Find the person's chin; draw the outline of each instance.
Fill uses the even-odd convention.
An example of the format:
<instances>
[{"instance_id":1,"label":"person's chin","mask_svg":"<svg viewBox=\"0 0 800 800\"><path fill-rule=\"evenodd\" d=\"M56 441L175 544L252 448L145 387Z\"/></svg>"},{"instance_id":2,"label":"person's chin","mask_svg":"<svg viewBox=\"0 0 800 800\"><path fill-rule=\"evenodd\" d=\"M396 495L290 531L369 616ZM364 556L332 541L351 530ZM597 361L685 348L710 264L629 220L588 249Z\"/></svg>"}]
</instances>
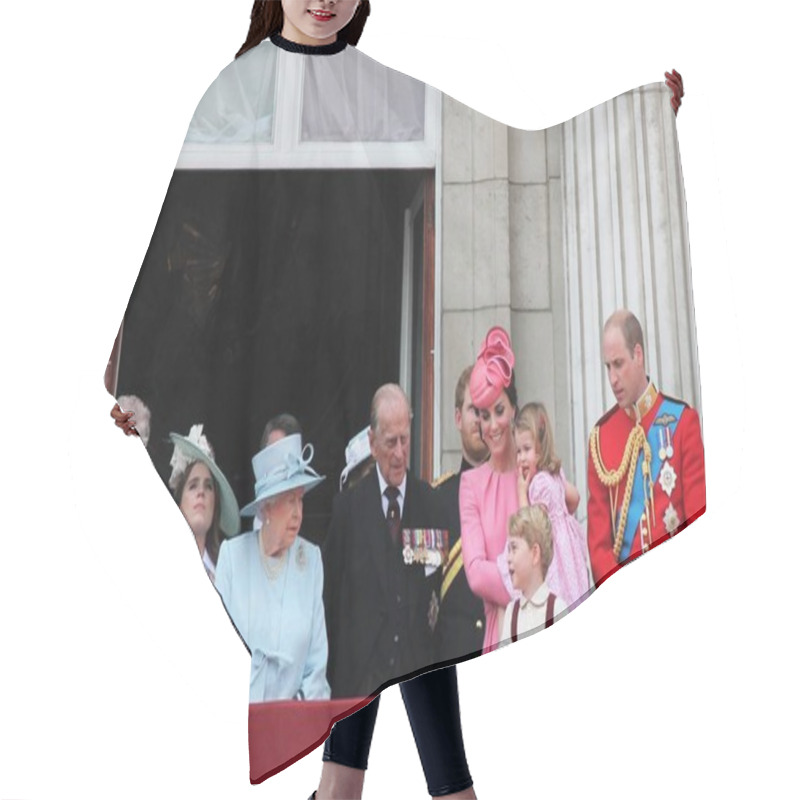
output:
<instances>
[{"instance_id":1,"label":"person's chin","mask_svg":"<svg viewBox=\"0 0 800 800\"><path fill-rule=\"evenodd\" d=\"M495 440L490 438L488 445L488 451L490 455L495 455L503 453L505 449L505 442L503 438Z\"/></svg>"}]
</instances>

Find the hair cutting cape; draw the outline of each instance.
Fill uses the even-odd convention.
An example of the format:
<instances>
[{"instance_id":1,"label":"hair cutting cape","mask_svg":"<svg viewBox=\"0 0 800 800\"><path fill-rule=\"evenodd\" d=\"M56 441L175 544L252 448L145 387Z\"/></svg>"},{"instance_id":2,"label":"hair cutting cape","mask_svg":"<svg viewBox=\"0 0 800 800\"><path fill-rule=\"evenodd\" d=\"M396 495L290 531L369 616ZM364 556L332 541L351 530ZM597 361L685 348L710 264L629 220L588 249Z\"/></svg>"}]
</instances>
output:
<instances>
[{"instance_id":1,"label":"hair cutting cape","mask_svg":"<svg viewBox=\"0 0 800 800\"><path fill-rule=\"evenodd\" d=\"M169 477L170 435L201 423L241 508L255 499L252 464L267 419L286 411L301 420L303 441L314 444L313 469L329 478L306 496L301 533L282 560L261 557L257 520L243 519L243 533L223 542L216 571L217 589L252 658L250 718L251 781L262 781L319 745L333 723L386 686L432 667L479 654L544 627L548 608L556 620L573 610L620 566L674 535L706 509L697 353L684 195L670 91L660 83L633 90L547 131L514 130L342 44L322 52L293 48L273 37L224 68L196 109L112 356L116 395L137 394L152 410L149 453L162 479ZM559 602L537 605L516 594L504 557L510 514L517 510L516 474L497 475L486 465L460 475L461 441L454 420L456 382L495 325L511 334L519 405L538 399L548 410L563 471L549 475L536 498L550 514L555 555L546 582ZM371 396L385 382L402 385L414 410L401 530L394 541L385 518L376 469L339 493L348 441L369 422ZM632 408L618 407L603 357L603 323L618 308L631 311L642 325L641 352L650 384ZM581 503L564 517L563 477L578 488Z\"/></svg>"}]
</instances>

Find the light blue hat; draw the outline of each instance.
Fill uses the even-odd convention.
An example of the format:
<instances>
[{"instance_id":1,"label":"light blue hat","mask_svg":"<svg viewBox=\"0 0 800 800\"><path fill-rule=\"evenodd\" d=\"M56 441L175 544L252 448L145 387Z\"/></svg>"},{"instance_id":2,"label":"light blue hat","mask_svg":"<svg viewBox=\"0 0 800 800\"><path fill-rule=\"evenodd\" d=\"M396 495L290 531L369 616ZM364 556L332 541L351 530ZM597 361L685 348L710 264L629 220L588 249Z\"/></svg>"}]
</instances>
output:
<instances>
[{"instance_id":1,"label":"light blue hat","mask_svg":"<svg viewBox=\"0 0 800 800\"><path fill-rule=\"evenodd\" d=\"M241 510L241 516L254 516L265 500L291 490L302 487L305 493L323 481L325 477L318 474L309 466L314 454L314 447L309 442L303 448L301 434L293 434L284 437L266 447L253 457L252 466L255 478L255 499Z\"/></svg>"}]
</instances>

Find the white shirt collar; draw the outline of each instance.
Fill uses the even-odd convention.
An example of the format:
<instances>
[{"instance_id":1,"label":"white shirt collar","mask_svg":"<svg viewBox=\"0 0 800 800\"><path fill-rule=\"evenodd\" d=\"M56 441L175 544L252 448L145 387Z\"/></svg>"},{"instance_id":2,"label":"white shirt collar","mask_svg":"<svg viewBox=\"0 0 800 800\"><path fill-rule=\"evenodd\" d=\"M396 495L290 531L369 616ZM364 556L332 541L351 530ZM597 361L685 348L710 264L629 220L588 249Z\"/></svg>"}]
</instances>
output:
<instances>
[{"instance_id":1,"label":"white shirt collar","mask_svg":"<svg viewBox=\"0 0 800 800\"><path fill-rule=\"evenodd\" d=\"M389 484L387 482L384 478L380 469L379 465L376 465L376 470L378 477L381 496L388 505L388 499L385 495L385 491ZM406 488L407 480L407 470L399 487L399 493L398 501L402 511Z\"/></svg>"},{"instance_id":2,"label":"white shirt collar","mask_svg":"<svg viewBox=\"0 0 800 800\"><path fill-rule=\"evenodd\" d=\"M535 606L544 606L551 591L545 580L535 592L530 599L523 596L520 604L522 608L529 603Z\"/></svg>"}]
</instances>

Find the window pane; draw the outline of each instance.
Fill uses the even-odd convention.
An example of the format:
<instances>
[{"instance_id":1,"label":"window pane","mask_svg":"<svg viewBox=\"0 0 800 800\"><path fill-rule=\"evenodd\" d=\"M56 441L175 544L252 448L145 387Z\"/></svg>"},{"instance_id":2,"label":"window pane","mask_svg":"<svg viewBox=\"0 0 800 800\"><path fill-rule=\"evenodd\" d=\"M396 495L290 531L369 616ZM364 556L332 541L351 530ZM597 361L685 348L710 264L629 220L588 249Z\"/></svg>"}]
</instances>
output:
<instances>
[{"instance_id":1,"label":"window pane","mask_svg":"<svg viewBox=\"0 0 800 800\"><path fill-rule=\"evenodd\" d=\"M225 68L203 97L190 124L186 139L186 143L221 143L254 142L272 143L275 99L276 58L277 48L270 45L253 49Z\"/></svg>"},{"instance_id":2,"label":"window pane","mask_svg":"<svg viewBox=\"0 0 800 800\"><path fill-rule=\"evenodd\" d=\"M388 68L349 48L336 60L307 58L304 81L301 138L302 142L397 142L420 141L424 139L425 112L425 84Z\"/></svg>"}]
</instances>

